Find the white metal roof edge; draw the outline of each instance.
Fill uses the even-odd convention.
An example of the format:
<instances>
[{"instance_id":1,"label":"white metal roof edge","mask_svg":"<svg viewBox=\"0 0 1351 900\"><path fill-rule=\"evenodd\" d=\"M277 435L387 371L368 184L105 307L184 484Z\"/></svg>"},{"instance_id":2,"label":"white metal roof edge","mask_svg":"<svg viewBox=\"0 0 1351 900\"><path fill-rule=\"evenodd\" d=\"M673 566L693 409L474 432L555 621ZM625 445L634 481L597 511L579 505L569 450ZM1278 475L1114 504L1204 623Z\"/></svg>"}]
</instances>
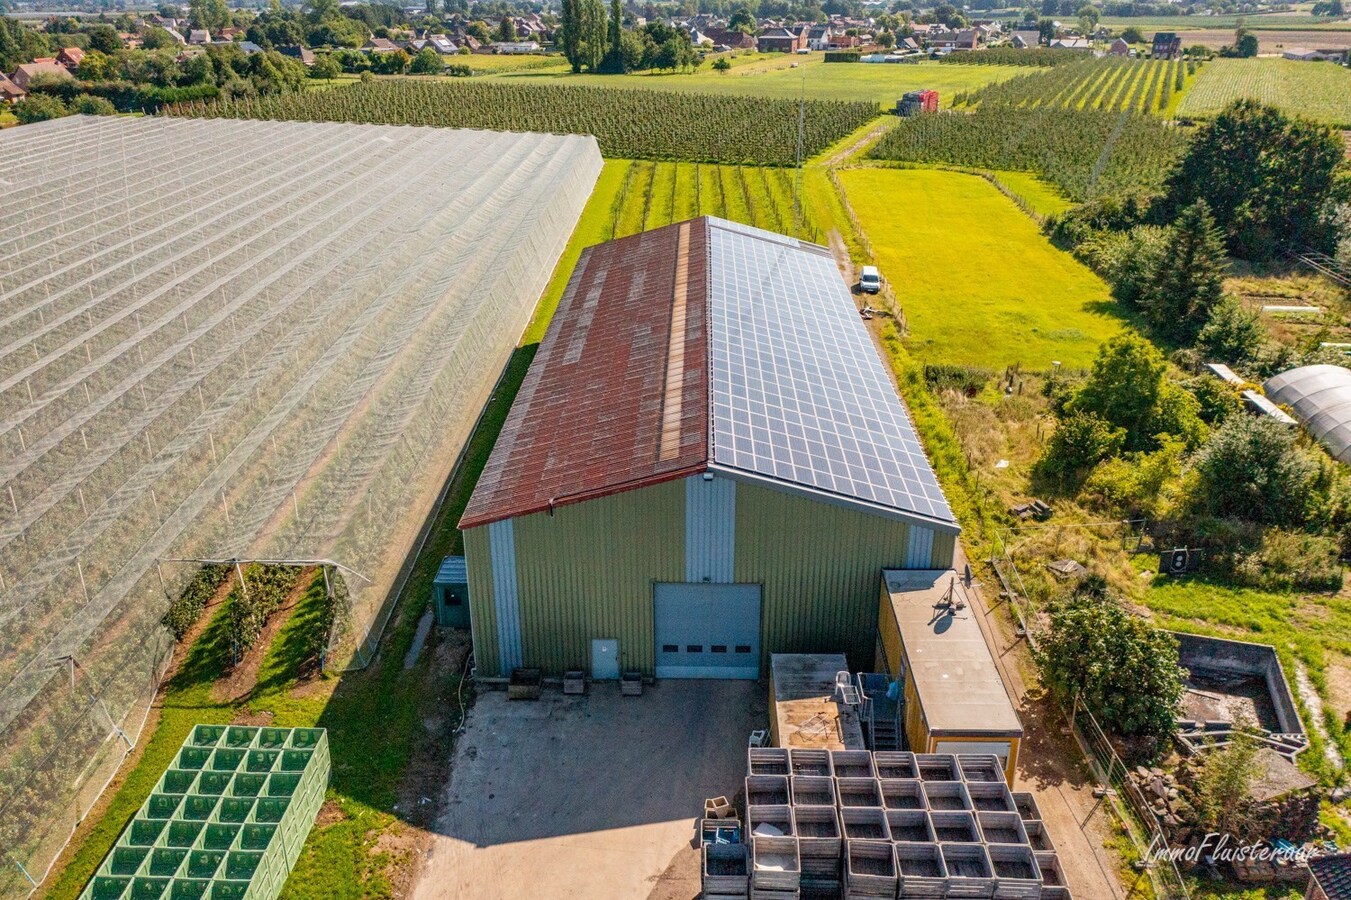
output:
<instances>
[{"instance_id":1,"label":"white metal roof edge","mask_svg":"<svg viewBox=\"0 0 1351 900\"><path fill-rule=\"evenodd\" d=\"M954 520L947 520L926 516L917 512L870 502L853 496L835 493L818 488L719 463L710 458L707 464L707 471L730 479L758 485L880 517L922 526L941 533L956 535L961 534L961 526Z\"/></svg>"}]
</instances>

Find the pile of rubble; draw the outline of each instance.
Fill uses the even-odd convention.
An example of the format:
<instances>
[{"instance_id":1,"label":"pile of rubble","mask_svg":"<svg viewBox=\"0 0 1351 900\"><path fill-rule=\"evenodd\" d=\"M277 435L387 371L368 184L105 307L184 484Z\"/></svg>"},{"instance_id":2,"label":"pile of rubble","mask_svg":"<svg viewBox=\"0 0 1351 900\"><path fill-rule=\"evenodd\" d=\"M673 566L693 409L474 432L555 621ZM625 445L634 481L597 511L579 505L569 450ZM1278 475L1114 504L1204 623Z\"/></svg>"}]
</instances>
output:
<instances>
[{"instance_id":1,"label":"pile of rubble","mask_svg":"<svg viewBox=\"0 0 1351 900\"><path fill-rule=\"evenodd\" d=\"M1184 818L1189 819L1191 810L1180 797L1176 778L1171 774L1157 767L1149 768L1140 766L1130 772L1130 780L1138 787L1163 827L1170 831L1183 824Z\"/></svg>"}]
</instances>

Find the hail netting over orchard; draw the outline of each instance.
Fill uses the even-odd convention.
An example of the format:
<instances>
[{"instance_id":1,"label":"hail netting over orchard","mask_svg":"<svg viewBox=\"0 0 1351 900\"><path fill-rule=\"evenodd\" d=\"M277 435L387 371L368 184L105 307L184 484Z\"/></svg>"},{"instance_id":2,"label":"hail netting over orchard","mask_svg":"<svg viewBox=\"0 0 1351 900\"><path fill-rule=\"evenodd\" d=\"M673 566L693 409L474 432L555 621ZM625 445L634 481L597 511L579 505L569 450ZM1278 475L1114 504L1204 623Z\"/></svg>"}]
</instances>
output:
<instances>
[{"instance_id":1,"label":"hail netting over orchard","mask_svg":"<svg viewBox=\"0 0 1351 900\"><path fill-rule=\"evenodd\" d=\"M0 139L4 202L0 212L0 857L0 897L27 892L19 865L39 875L127 747L167 659L171 638L158 620L195 567L158 561L175 558L330 559L342 565L351 602L348 633L330 644L330 661L342 666L366 654L387 617L403 563L563 250L602 164L593 138L387 126L223 120L72 118L5 131Z\"/></svg>"}]
</instances>

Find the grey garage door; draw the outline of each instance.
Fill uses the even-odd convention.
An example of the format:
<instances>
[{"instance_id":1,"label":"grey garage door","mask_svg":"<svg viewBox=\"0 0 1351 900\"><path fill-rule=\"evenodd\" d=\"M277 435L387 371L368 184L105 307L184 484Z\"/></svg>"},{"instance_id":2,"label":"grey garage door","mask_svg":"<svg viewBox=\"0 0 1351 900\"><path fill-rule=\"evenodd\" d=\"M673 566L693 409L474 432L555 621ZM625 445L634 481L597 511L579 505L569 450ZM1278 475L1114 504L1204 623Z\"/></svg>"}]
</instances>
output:
<instances>
[{"instance_id":1,"label":"grey garage door","mask_svg":"<svg viewBox=\"0 0 1351 900\"><path fill-rule=\"evenodd\" d=\"M760 659L760 621L761 589L759 585L740 585L693 583L667 583L655 585L656 676L660 678L758 678Z\"/></svg>"}]
</instances>

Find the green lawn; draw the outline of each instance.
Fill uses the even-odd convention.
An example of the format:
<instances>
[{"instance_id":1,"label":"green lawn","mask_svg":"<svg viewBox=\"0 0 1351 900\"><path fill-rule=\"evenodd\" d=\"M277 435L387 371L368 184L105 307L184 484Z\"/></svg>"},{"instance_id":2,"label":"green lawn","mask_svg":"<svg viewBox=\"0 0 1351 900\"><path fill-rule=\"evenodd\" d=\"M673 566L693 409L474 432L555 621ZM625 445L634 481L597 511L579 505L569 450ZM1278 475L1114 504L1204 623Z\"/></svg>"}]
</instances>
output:
<instances>
[{"instance_id":1,"label":"green lawn","mask_svg":"<svg viewBox=\"0 0 1351 900\"><path fill-rule=\"evenodd\" d=\"M919 64L825 64L820 53L806 56L769 55L737 58L733 69L721 73L706 65L691 74L574 75L564 72L523 72L502 74L503 79L548 79L567 83L673 91L722 93L796 99L805 91L807 98L878 102L879 106L893 108L897 99L907 91L923 88L938 89L944 106L950 105L954 93L971 90L1027 72L1023 68L1003 66Z\"/></svg>"},{"instance_id":2,"label":"green lawn","mask_svg":"<svg viewBox=\"0 0 1351 900\"><path fill-rule=\"evenodd\" d=\"M1233 101L1242 98L1252 98L1278 107L1289 113L1344 127L1351 127L1351 69L1321 62L1308 62L1279 59L1218 59L1204 65L1178 107L1178 115L1202 117L1216 113Z\"/></svg>"},{"instance_id":3,"label":"green lawn","mask_svg":"<svg viewBox=\"0 0 1351 900\"><path fill-rule=\"evenodd\" d=\"M939 170L860 168L839 173L850 202L904 313L909 332L906 345L922 362L963 364L995 369L1016 363L1043 370L1056 359L1070 369L1088 367L1100 343L1122 328L1106 285L1084 266L1046 241L1034 222L990 184L977 176Z\"/></svg>"}]
</instances>

